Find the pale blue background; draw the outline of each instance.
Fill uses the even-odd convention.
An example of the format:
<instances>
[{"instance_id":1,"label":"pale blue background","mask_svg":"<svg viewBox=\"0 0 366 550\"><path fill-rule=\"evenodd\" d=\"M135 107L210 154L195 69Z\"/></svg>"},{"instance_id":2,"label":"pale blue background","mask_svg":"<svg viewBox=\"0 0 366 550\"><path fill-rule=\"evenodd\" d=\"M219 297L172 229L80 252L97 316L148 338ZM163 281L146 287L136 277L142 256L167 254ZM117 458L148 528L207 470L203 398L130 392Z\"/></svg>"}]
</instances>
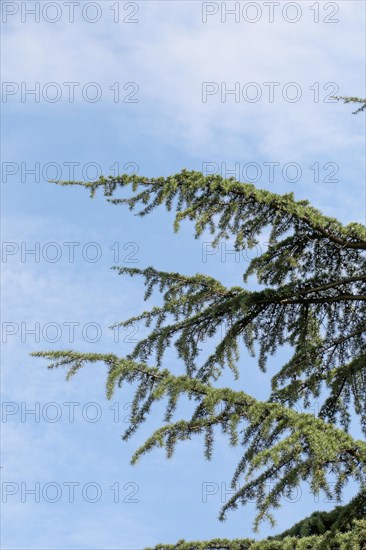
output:
<instances>
[{"instance_id":1,"label":"pale blue background","mask_svg":"<svg viewBox=\"0 0 366 550\"><path fill-rule=\"evenodd\" d=\"M77 489L75 503L69 503L66 488L58 503L36 502L31 495L23 503L19 492L2 505L2 547L8 549L138 549L161 542L228 537L250 537L255 507L241 508L230 514L225 524L217 521L222 489L202 502L202 482L228 486L241 449L230 449L222 436L217 437L213 461L204 461L201 438L179 445L174 460L167 461L163 452L155 451L133 468L128 464L131 454L160 421L162 411L157 408L150 422L127 444L119 441L132 393L128 387L117 392L112 403L120 402L121 422L115 422L104 393L105 371L102 366L87 367L67 385L62 371L48 372L44 361L29 358L29 352L39 349L72 349L126 354L132 347L128 342L115 343L108 326L143 310L141 279L122 279L108 268L113 265L154 266L161 270L211 274L229 285L240 284L247 261L236 262L231 254L223 262L219 253L202 262L203 243L211 241L209 235L194 241L192 227L186 223L177 236L171 230L172 215L161 210L141 220L124 208L111 206L99 195L92 202L83 189L58 187L25 174L20 165L56 163L63 167L62 178L68 178L65 162L97 163L106 176L113 164L137 163L141 175L155 176L176 173L183 168L201 170L204 162L226 163L229 168L238 163L258 162L264 170L258 186L280 193L294 190L296 198L307 198L326 213L342 220L365 222L364 115L352 116L352 106L314 101L309 86L318 81L322 100L326 82L336 82L342 95L364 95L364 2L339 2L338 23L324 24L324 2L319 3L321 22L315 24L309 2L301 2L302 18L296 25L286 22L280 13L271 24L265 15L254 25L245 21L221 23L219 14L201 23L202 2L139 2L138 24L113 23L112 2L98 2L103 16L94 24L83 21L78 7L72 24L61 1L62 17L58 23L22 21L20 11L3 24L3 82L31 83L98 82L104 93L99 103L86 103L77 92L74 104L64 97L58 103L21 101L18 93L2 104L4 141L2 155L3 171L10 161L20 166L17 174L2 179L3 241L30 248L54 242L63 250L60 261L53 263L28 255L23 262L19 252L2 262L3 304L2 323L16 323L20 331L3 342L2 376L4 401L30 408L55 401L62 409L62 420L54 423L28 416L23 423L20 412L2 420L2 483L25 483L27 488L52 482L98 483L103 493L99 503L84 502ZM226 82L229 89L236 82L298 82L304 94L298 103L285 102L278 91L273 104L264 99L254 104L243 101L222 103L218 95L201 103L201 82ZM278 510L275 532L264 524L259 537L279 532L315 509L332 509L321 495L317 505L305 485L300 496ZM237 385L261 399L268 395L268 376L259 373L255 361L243 355L240 363L241 379ZM285 182L278 170L273 184L268 182L263 162L297 162L302 168L302 179L296 183ZM21 322L29 329L36 323L64 326L61 341L54 343L27 334L22 340ZM118 81L139 83L138 103L114 103L109 87ZM339 165L338 182L325 182L323 170L317 184L309 166L334 162ZM99 323L103 336L94 344L82 339L81 327L90 322ZM87 243L96 242L102 252L101 260L92 264L81 257L80 249ZM87 403L96 402L103 414L98 423L87 422L79 410ZM79 402L74 424L67 421L68 411L63 402ZM79 242L74 263L69 262L64 242ZM64 322L79 323L74 344L69 342ZM269 365L269 373L275 373L287 355L280 351ZM126 483L138 484L137 503L122 502L132 491ZM114 503L110 486L117 482L122 486L120 503ZM171 353L168 365L177 373L183 368ZM109 247L118 242L121 257L116 263ZM126 255L133 251L139 263L127 264ZM81 167L75 169L75 178L82 179ZM346 501L355 490L348 487ZM228 373L222 383L232 383Z\"/></svg>"}]
</instances>

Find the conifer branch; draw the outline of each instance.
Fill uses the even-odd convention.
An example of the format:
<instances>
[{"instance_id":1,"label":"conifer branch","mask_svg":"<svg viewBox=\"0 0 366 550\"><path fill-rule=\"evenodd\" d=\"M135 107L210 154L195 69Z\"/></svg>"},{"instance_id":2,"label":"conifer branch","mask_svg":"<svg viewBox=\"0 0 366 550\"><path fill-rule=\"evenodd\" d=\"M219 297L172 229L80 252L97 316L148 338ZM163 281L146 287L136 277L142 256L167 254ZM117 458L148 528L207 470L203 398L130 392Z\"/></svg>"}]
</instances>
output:
<instances>
[{"instance_id":1,"label":"conifer branch","mask_svg":"<svg viewBox=\"0 0 366 550\"><path fill-rule=\"evenodd\" d=\"M339 491L344 486L346 476L352 475L363 486L366 480L366 443L354 439L343 431L308 413L299 413L275 402L259 401L241 391L235 391L228 388L215 388L186 375L174 376L168 371L108 354L86 354L69 351L52 352L33 352L33 356L46 358L52 361L48 368L68 366L67 379L74 375L85 363L104 362L108 368L107 397L112 398L116 386L120 387L125 382L141 382L135 393L134 405L129 426L122 438L128 439L144 421L153 403L170 396L170 406L176 407L179 396L185 394L199 401L199 416L193 415L191 421L181 420L167 424L154 432L132 457L133 464L143 455L156 447L165 447L168 457L172 456L176 443L190 438L194 434L207 432L205 456L210 459L212 451L211 428L220 425L224 433L228 434L232 445L238 445L238 430L241 423L261 423L261 440L250 444L250 437L242 444L248 448L233 479L233 487L237 484L239 477L244 476L244 484L222 508L219 518L224 519L227 511L236 507L238 502L245 503L256 493L258 513L257 522L267 519L272 520L270 509L277 506L279 495L297 485L300 480L310 481L313 492L324 490L327 495L334 495L325 475L327 469L338 477ZM275 488L267 497L263 491L269 482L275 482ZM219 414L215 412L218 405L225 406ZM271 438L273 429L276 433L275 439ZM258 475L253 477L258 470Z\"/></svg>"},{"instance_id":2,"label":"conifer branch","mask_svg":"<svg viewBox=\"0 0 366 550\"><path fill-rule=\"evenodd\" d=\"M251 260L243 276L245 284L252 275L262 287L255 291L239 286L228 288L212 277L201 274L190 276L159 271L151 267L144 269L113 267L119 274L142 275L145 279L145 300L149 299L156 288L162 294L163 304L114 325L127 327L139 321L152 328L127 357L120 358L113 354L84 354L71 351L37 352L32 355L52 360L49 368L66 366L68 379L87 363L104 362L107 367L107 399L126 382L137 385L132 403L130 423L122 438L128 440L146 419L153 405L162 399L167 400L164 422L133 454L132 463L157 446L165 448L168 457L172 456L177 443L198 434L204 434L204 452L207 459L211 458L217 429L228 436L230 445L243 447L244 451L232 479L233 496L222 508L219 519L224 519L227 512L254 499L257 507L256 526L265 519L273 523L272 510L280 505L281 498L306 480L314 494L321 490L329 497L340 499L344 487L350 478L360 487L359 499L364 498L365 483L366 443L348 435L352 405L366 435L366 228L357 222L343 226L338 220L324 215L307 201L296 201L292 193L281 195L258 189L253 185L215 175L205 176L199 172L183 170L174 176L151 178L135 175L101 177L95 182L55 182L61 185L79 185L88 189L93 197L100 187L109 203L126 205L140 216L145 216L161 205L176 212L174 228L177 232L182 220L194 221L196 239L209 230L214 247L223 239L234 239L235 251L258 246L269 227L268 249ZM351 532L327 532L297 540L292 536L257 542L247 539L232 541L216 540L199 543L179 541L174 547L183 550L212 548L278 550L292 550L366 547L365 523L353 512L346 518ZM293 349L293 356L272 377L268 401L260 401L244 392L213 386L227 366L237 379L243 371L240 356L243 345L253 357L258 350L258 367L265 372L267 359L285 344ZM177 375L162 367L165 351L174 345L185 367L185 374ZM187 396L195 405L191 418L174 420L181 396ZM224 325L224 331L210 355L201 361L201 345L216 337ZM365 110L366 100L353 97L338 97L346 103L362 104L355 113ZM313 399L319 400L319 415L308 414ZM334 488L329 482L330 473L336 481ZM156 367L147 366L154 355ZM294 409L303 402L304 413Z\"/></svg>"}]
</instances>

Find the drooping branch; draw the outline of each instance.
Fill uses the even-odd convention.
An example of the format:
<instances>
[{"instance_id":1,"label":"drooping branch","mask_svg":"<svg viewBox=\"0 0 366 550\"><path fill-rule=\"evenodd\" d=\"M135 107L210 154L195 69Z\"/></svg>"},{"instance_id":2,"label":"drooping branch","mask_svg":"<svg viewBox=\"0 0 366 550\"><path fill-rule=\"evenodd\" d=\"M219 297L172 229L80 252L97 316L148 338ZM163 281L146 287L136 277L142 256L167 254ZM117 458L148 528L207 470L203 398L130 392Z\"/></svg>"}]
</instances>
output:
<instances>
[{"instance_id":1,"label":"drooping branch","mask_svg":"<svg viewBox=\"0 0 366 550\"><path fill-rule=\"evenodd\" d=\"M295 201L292 193L281 196L264 190L257 190L253 184L235 182L233 178L225 179L218 175L205 176L198 172L184 170L174 176L151 178L135 175L127 175L103 177L94 182L70 181L55 182L61 185L79 185L90 189L92 196L98 188L102 188L107 199L114 204L127 204L133 211L140 203L142 207L138 214L144 216L164 202L168 210L172 209L173 200L177 199L177 213L175 226L177 230L181 220L187 218L196 222L196 234L200 235L207 226L213 233L217 228L216 240L233 234L236 239L236 244L239 248L246 242L249 246L253 245L255 238L264 227L272 225L275 233L279 235L292 227L304 235L304 229L309 228L321 239L325 238L344 249L366 249L366 231L362 225L354 223L345 227L335 219L325 216L306 201ZM135 193L140 186L145 189L129 198L111 198L117 188L125 188L130 185ZM220 221L214 221L218 215Z\"/></svg>"},{"instance_id":2,"label":"drooping branch","mask_svg":"<svg viewBox=\"0 0 366 550\"><path fill-rule=\"evenodd\" d=\"M133 464L144 454L157 447L165 447L168 457L172 456L176 443L188 439L194 434L205 433L205 456L210 459L212 450L212 427L218 426L229 436L231 445L238 445L238 429L243 422L255 425L261 422L261 438L250 442L250 437L242 443L247 449L233 479L233 488L237 489L233 497L223 506L220 516L223 520L227 511L236 507L238 502L245 503L256 494L258 513L257 522L267 519L272 520L270 509L277 506L281 494L297 485L301 480L310 482L313 492L324 490L328 496L335 494L326 477L327 470L337 477L336 492L337 497L346 482L347 476L352 475L361 485L365 482L366 444L354 439L343 431L310 414L296 412L278 403L259 401L245 393L227 388L215 388L187 375L175 376L168 371L108 354L85 354L68 351L36 352L32 356L47 358L53 362L48 367L68 366L67 379L72 376L86 363L104 362L108 368L107 387L107 397L111 398L116 386L120 387L125 382L139 382L132 407L130 424L123 437L127 440L145 420L153 404L168 396L167 423L153 433L132 457ZM170 421L180 395L186 395L199 403L191 420ZM273 491L266 495L264 489L269 482L275 484ZM237 490L238 478L244 476L244 484ZM224 408L218 413L217 406Z\"/></svg>"}]
</instances>

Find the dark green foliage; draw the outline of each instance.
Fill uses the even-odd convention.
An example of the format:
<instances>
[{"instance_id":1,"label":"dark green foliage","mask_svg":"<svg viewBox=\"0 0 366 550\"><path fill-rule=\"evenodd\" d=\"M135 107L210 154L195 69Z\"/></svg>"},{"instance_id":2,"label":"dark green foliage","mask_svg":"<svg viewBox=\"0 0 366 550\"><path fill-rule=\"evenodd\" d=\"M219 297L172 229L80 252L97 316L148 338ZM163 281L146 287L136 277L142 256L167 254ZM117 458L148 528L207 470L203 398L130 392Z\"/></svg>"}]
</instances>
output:
<instances>
[{"instance_id":1,"label":"dark green foliage","mask_svg":"<svg viewBox=\"0 0 366 550\"><path fill-rule=\"evenodd\" d=\"M238 539L234 540L220 539L215 539L208 541L179 541L173 545L160 544L152 550L207 550L211 549L222 550L305 550L366 550L366 507L366 493L361 493L345 506L338 506L330 512L315 512L311 515L279 535L260 541L255 541L251 539Z\"/></svg>"},{"instance_id":2,"label":"dark green foliage","mask_svg":"<svg viewBox=\"0 0 366 550\"><path fill-rule=\"evenodd\" d=\"M184 540L181 540L174 544L159 544L152 548L147 548L144 550L214 550L212 549L221 550L245 550L249 549L251 544L250 539L240 539L236 540L222 539L213 539L209 541L192 541L188 542Z\"/></svg>"},{"instance_id":3,"label":"dark green foliage","mask_svg":"<svg viewBox=\"0 0 366 550\"><path fill-rule=\"evenodd\" d=\"M287 537L304 537L312 535L320 535L331 530L335 532L344 532L349 531L352 527L352 523L355 519L360 520L366 518L366 493L362 490L351 502L344 506L338 506L330 512L318 511L308 517L297 523L289 529L279 535L273 537L269 537L269 540L281 540Z\"/></svg>"},{"instance_id":4,"label":"dark green foliage","mask_svg":"<svg viewBox=\"0 0 366 550\"><path fill-rule=\"evenodd\" d=\"M133 455L132 462L156 447L164 447L168 457L172 457L176 443L203 433L205 457L211 458L216 426L228 436L229 444L243 447L243 453L232 479L232 487L236 492L220 511L220 519L225 519L226 512L255 499L258 511L255 528L265 519L273 523L272 510L280 506L281 499L306 480L314 494L323 491L330 498L341 500L342 490L351 478L360 486L358 501L364 500L366 444L348 434L352 411L359 419L362 430L366 434L366 256L366 228L357 222L345 226L335 219L325 216L306 201L295 201L293 194L277 195L234 180L184 170L175 176L150 178L135 175L101 178L95 183L65 182L61 185L84 185L94 195L99 187L112 204L125 204L143 217L162 204L176 210L175 231L183 219L194 221L197 238L208 228L215 245L223 239L234 238L236 250L258 245L264 231L270 230L269 248L252 261L243 276L244 284L254 275L261 287L253 292L242 286L227 287L208 275L185 276L178 273L165 273L150 267L143 269L113 268L120 274L144 276L147 300L156 288L162 294L163 304L121 323L123 327L139 321L151 329L149 335L140 341L127 357L69 351L33 353L52 361L50 368L64 366L68 368L68 378L86 363L103 362L107 367L107 398L125 382L134 383L135 392L129 425L123 437L127 440L147 418L153 404L164 398L167 404L165 422ZM165 545L157 548L230 548L291 549L319 548L359 549L365 538L365 524L354 505L346 523L353 528L344 532L338 519L347 513L338 508L330 515L317 513L291 529L282 540L255 541L216 541ZM258 365L264 372L269 358L285 343L293 349L293 356L272 378L272 389L267 401L259 401L246 393L216 385L224 369L229 368L238 379L246 364L239 359L243 345L253 356L257 345L259 350ZM178 376L163 368L166 350L174 345L186 371ZM173 421L181 396L188 396L196 405L191 418ZM224 325L227 330L208 357L202 357L201 345L214 337ZM309 412L314 398L321 403L319 415ZM133 195L119 198L114 193L130 188ZM333 523L340 526L336 533L328 528ZM297 412L299 404L305 412Z\"/></svg>"},{"instance_id":5,"label":"dark green foliage","mask_svg":"<svg viewBox=\"0 0 366 550\"><path fill-rule=\"evenodd\" d=\"M249 539L239 539L235 540L221 539L215 539L208 541L193 541L191 542L179 541L175 544L170 545L164 544L158 545L152 549L145 550L223 550L366 550L366 520L353 520L352 527L349 531L342 533L338 533L327 532L322 535L317 536L307 536L302 538L290 536L286 537L281 540L272 540L268 539L260 541L256 541Z\"/></svg>"}]
</instances>

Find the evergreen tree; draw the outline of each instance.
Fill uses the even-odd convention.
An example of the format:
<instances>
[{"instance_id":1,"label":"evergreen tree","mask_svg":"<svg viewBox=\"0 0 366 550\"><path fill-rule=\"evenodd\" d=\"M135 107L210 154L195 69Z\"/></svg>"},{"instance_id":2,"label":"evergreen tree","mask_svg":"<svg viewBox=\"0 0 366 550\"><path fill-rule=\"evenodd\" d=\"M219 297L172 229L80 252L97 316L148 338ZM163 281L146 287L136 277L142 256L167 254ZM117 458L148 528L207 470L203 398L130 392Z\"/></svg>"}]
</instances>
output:
<instances>
[{"instance_id":1,"label":"evergreen tree","mask_svg":"<svg viewBox=\"0 0 366 550\"><path fill-rule=\"evenodd\" d=\"M366 256L366 228L358 223L342 224L335 219L324 215L305 200L296 201L292 193L280 195L215 175L205 176L198 172L185 170L173 176L153 178L131 175L102 177L96 182L61 182L62 185L81 185L90 190L92 197L99 188L113 205L125 204L143 217L161 205L176 211L174 229L178 230L182 219L194 221L196 238L208 229L212 233L214 246L224 239L235 238L235 250L257 246L262 233L270 229L269 248L251 261L244 275L244 284L255 275L261 288L254 291L241 286L227 287L211 276L161 272L152 267L144 269L115 267L117 273L144 276L147 300L156 288L162 294L163 304L121 323L124 328L138 321L151 328L149 335L138 342L133 351L124 358L113 354L81 353L73 351L37 352L32 355L50 359L49 368L68 367L67 380L87 363L103 362L107 368L107 398L111 398L116 388L126 383L137 383L129 425L123 437L127 441L147 418L154 403L166 398L165 423L148 438L132 457L132 463L156 447L165 447L168 458L172 456L177 443L198 434L204 434L204 453L208 460L212 457L215 427L220 427L232 446L242 446L243 453L232 479L233 496L222 507L219 517L223 521L228 511L255 499L257 510L254 529L264 520L274 521L272 511L280 505L282 497L288 495L303 482L308 482L313 493L324 492L327 497L340 501L343 489L351 478L359 487L359 493L345 508L338 507L331 513L317 512L281 535L258 542L248 539L234 541L216 540L160 545L156 548L204 549L209 548L245 549L366 548L365 493L366 443L349 434L351 415L358 418L362 431L366 435ZM243 344L252 356L258 348L258 366L265 373L267 360L283 345L290 345L294 353L272 378L270 395L266 401L260 401L245 392L219 386L218 381L224 369L230 369L237 379L243 366L239 361ZM166 350L174 345L186 370L179 376L163 367ZM173 420L181 396L186 396L195 403L192 417ZM207 357L202 358L200 346L220 330L227 326L224 336ZM313 398L321 401L319 415L308 412ZM366 101L355 98L339 98L362 105L356 112L364 110ZM116 191L132 188L128 197L116 198Z\"/></svg>"}]
</instances>

